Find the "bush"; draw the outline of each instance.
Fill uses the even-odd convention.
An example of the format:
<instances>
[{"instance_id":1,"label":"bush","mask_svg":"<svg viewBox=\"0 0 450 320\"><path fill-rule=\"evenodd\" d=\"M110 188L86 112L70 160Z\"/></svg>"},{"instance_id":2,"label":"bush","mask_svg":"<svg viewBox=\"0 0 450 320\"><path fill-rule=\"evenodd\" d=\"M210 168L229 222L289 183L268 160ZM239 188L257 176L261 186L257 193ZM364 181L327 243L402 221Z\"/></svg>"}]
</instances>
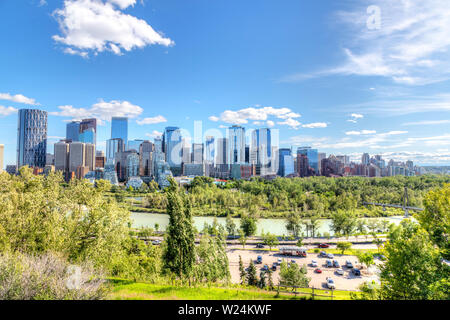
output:
<instances>
[{"instance_id":1,"label":"bush","mask_svg":"<svg viewBox=\"0 0 450 320\"><path fill-rule=\"evenodd\" d=\"M104 282L97 272L94 271L91 265L86 263L79 265L79 272L71 273L71 266L66 260L54 254L33 255L17 254L2 254L0 257L0 300L65 300L69 299L80 300L96 300L104 298L107 292Z\"/></svg>"}]
</instances>

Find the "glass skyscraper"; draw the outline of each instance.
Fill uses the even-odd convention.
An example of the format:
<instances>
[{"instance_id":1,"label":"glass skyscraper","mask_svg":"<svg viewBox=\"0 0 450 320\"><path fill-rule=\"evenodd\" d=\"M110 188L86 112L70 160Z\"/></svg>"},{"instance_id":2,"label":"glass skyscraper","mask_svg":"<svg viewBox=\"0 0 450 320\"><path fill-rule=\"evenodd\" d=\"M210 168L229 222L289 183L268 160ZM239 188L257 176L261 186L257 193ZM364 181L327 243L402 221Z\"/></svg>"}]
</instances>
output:
<instances>
[{"instance_id":1,"label":"glass skyscraper","mask_svg":"<svg viewBox=\"0 0 450 320\"><path fill-rule=\"evenodd\" d=\"M180 130L178 127L166 127L164 132L163 139L163 146L165 154L166 160L170 167L181 167L182 152L182 138Z\"/></svg>"},{"instance_id":2,"label":"glass skyscraper","mask_svg":"<svg viewBox=\"0 0 450 320\"><path fill-rule=\"evenodd\" d=\"M73 121L66 124L66 140L71 140L72 142L76 142L80 141L79 139L80 125L80 121Z\"/></svg>"},{"instance_id":3,"label":"glass skyscraper","mask_svg":"<svg viewBox=\"0 0 450 320\"><path fill-rule=\"evenodd\" d=\"M126 117L112 117L111 128L111 139L115 139L118 138L122 139L125 148L128 141L128 118Z\"/></svg>"},{"instance_id":4,"label":"glass skyscraper","mask_svg":"<svg viewBox=\"0 0 450 320\"><path fill-rule=\"evenodd\" d=\"M278 175L282 177L284 177L290 174L294 173L294 166L292 154L290 148L282 148L278 150L279 162Z\"/></svg>"},{"instance_id":5,"label":"glass skyscraper","mask_svg":"<svg viewBox=\"0 0 450 320\"><path fill-rule=\"evenodd\" d=\"M229 131L229 137L228 141L229 145L229 158L230 164L240 164L245 163L245 129L240 126L234 125L228 129Z\"/></svg>"},{"instance_id":6,"label":"glass skyscraper","mask_svg":"<svg viewBox=\"0 0 450 320\"><path fill-rule=\"evenodd\" d=\"M252 144L251 148L252 148L254 154L253 158L255 158L257 165L266 166L270 166L271 153L272 149L271 144L271 133L270 129L266 128L256 129L252 132Z\"/></svg>"},{"instance_id":7,"label":"glass skyscraper","mask_svg":"<svg viewBox=\"0 0 450 320\"><path fill-rule=\"evenodd\" d=\"M45 167L46 163L47 139L47 112L45 111L34 109L20 109L18 115L18 127L17 150L17 165L19 168L26 165L33 167Z\"/></svg>"},{"instance_id":8,"label":"glass skyscraper","mask_svg":"<svg viewBox=\"0 0 450 320\"><path fill-rule=\"evenodd\" d=\"M313 168L315 170L315 174L318 174L319 172L318 154L318 150L317 149L313 149L310 147L299 147L297 150L297 154L303 155L307 157L309 165L309 167Z\"/></svg>"},{"instance_id":9,"label":"glass skyscraper","mask_svg":"<svg viewBox=\"0 0 450 320\"><path fill-rule=\"evenodd\" d=\"M96 145L96 137L97 121L94 117L90 119L84 119L80 122L79 139L80 142L92 144Z\"/></svg>"},{"instance_id":10,"label":"glass skyscraper","mask_svg":"<svg viewBox=\"0 0 450 320\"><path fill-rule=\"evenodd\" d=\"M205 159L208 164L212 164L214 163L215 155L215 138L212 136L207 136L206 139L205 143L206 147L206 152Z\"/></svg>"}]
</instances>

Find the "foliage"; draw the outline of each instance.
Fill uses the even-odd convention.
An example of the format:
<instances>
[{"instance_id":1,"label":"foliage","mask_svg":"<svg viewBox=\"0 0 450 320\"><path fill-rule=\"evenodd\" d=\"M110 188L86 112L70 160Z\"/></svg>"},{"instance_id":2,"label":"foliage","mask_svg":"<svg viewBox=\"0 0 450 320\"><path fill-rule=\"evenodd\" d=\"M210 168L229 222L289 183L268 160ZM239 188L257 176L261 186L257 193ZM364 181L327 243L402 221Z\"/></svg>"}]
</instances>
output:
<instances>
[{"instance_id":1,"label":"foliage","mask_svg":"<svg viewBox=\"0 0 450 320\"><path fill-rule=\"evenodd\" d=\"M368 268L375 263L374 262L373 254L369 252L359 252L357 255L358 259L362 265L363 264L366 265L367 269Z\"/></svg>"},{"instance_id":2,"label":"foliage","mask_svg":"<svg viewBox=\"0 0 450 320\"><path fill-rule=\"evenodd\" d=\"M244 233L246 237L252 236L252 235L256 234L257 227L256 223L257 219L253 216L248 214L244 214L241 218L241 222L240 227L241 229Z\"/></svg>"},{"instance_id":3,"label":"foliage","mask_svg":"<svg viewBox=\"0 0 450 320\"><path fill-rule=\"evenodd\" d=\"M347 250L351 249L352 245L352 243L350 242L338 242L336 246L338 250L340 250L342 255L344 255L346 250Z\"/></svg>"},{"instance_id":4,"label":"foliage","mask_svg":"<svg viewBox=\"0 0 450 320\"><path fill-rule=\"evenodd\" d=\"M288 265L284 260L280 266L280 284L289 286L293 286L308 287L311 279L306 276L303 269L299 267L296 263L291 263L288 267Z\"/></svg>"},{"instance_id":5,"label":"foliage","mask_svg":"<svg viewBox=\"0 0 450 320\"><path fill-rule=\"evenodd\" d=\"M267 233L263 235L263 240L265 245L269 246L270 251L273 247L274 247L278 245L279 243L278 238L273 234Z\"/></svg>"},{"instance_id":6,"label":"foliage","mask_svg":"<svg viewBox=\"0 0 450 320\"><path fill-rule=\"evenodd\" d=\"M226 220L226 228L228 235L234 236L236 232L236 225L230 215L227 215Z\"/></svg>"},{"instance_id":7,"label":"foliage","mask_svg":"<svg viewBox=\"0 0 450 320\"><path fill-rule=\"evenodd\" d=\"M250 262L249 266L247 270L246 280L248 285L252 286L256 286L258 283L256 268L252 260L250 260Z\"/></svg>"},{"instance_id":8,"label":"foliage","mask_svg":"<svg viewBox=\"0 0 450 320\"><path fill-rule=\"evenodd\" d=\"M331 228L335 234L342 235L344 235L348 237L353 233L356 227L356 223L357 219L354 213L349 211L337 210L339 211L335 212L331 218L332 219Z\"/></svg>"},{"instance_id":9,"label":"foliage","mask_svg":"<svg viewBox=\"0 0 450 320\"><path fill-rule=\"evenodd\" d=\"M241 284L245 284L244 283L246 279L246 273L241 256L239 254L239 266L240 282Z\"/></svg>"}]
</instances>

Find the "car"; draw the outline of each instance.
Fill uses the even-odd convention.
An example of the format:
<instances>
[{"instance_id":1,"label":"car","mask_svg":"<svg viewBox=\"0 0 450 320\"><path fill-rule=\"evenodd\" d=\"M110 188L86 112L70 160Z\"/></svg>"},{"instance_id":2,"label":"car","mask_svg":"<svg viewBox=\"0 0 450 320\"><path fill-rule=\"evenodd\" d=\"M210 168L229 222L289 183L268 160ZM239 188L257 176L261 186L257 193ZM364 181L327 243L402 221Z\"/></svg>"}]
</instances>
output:
<instances>
[{"instance_id":1,"label":"car","mask_svg":"<svg viewBox=\"0 0 450 320\"><path fill-rule=\"evenodd\" d=\"M268 265L265 265L260 269L264 271L269 271L269 269Z\"/></svg>"},{"instance_id":2,"label":"car","mask_svg":"<svg viewBox=\"0 0 450 320\"><path fill-rule=\"evenodd\" d=\"M321 257L326 257L327 255L328 254L324 251L321 251L319 255Z\"/></svg>"},{"instance_id":3,"label":"car","mask_svg":"<svg viewBox=\"0 0 450 320\"><path fill-rule=\"evenodd\" d=\"M317 273L322 273L322 270L320 268L316 268L315 271Z\"/></svg>"},{"instance_id":4,"label":"car","mask_svg":"<svg viewBox=\"0 0 450 320\"><path fill-rule=\"evenodd\" d=\"M275 261L272 265L272 270L275 271L277 270L277 264Z\"/></svg>"},{"instance_id":5,"label":"car","mask_svg":"<svg viewBox=\"0 0 450 320\"><path fill-rule=\"evenodd\" d=\"M257 262L257 264L261 264L262 262L262 256L257 256L256 264Z\"/></svg>"},{"instance_id":6,"label":"car","mask_svg":"<svg viewBox=\"0 0 450 320\"><path fill-rule=\"evenodd\" d=\"M359 269L355 268L353 268L352 271L353 275L357 276L361 276L361 273Z\"/></svg>"},{"instance_id":7,"label":"car","mask_svg":"<svg viewBox=\"0 0 450 320\"><path fill-rule=\"evenodd\" d=\"M349 269L353 268L353 265L351 261L349 260L347 260L345 264L347 268L351 268Z\"/></svg>"},{"instance_id":8,"label":"car","mask_svg":"<svg viewBox=\"0 0 450 320\"><path fill-rule=\"evenodd\" d=\"M152 243L153 245L157 245L161 244L161 240L153 240Z\"/></svg>"},{"instance_id":9,"label":"car","mask_svg":"<svg viewBox=\"0 0 450 320\"><path fill-rule=\"evenodd\" d=\"M320 248L329 248L329 245L324 243L322 243L317 246Z\"/></svg>"},{"instance_id":10,"label":"car","mask_svg":"<svg viewBox=\"0 0 450 320\"><path fill-rule=\"evenodd\" d=\"M279 257L277 260L278 265L281 265L282 261L281 257L280 259Z\"/></svg>"},{"instance_id":11,"label":"car","mask_svg":"<svg viewBox=\"0 0 450 320\"><path fill-rule=\"evenodd\" d=\"M341 268L340 268L336 270L336 274L340 275L344 275L344 270Z\"/></svg>"},{"instance_id":12,"label":"car","mask_svg":"<svg viewBox=\"0 0 450 320\"><path fill-rule=\"evenodd\" d=\"M256 245L256 248L264 248L265 246L263 244L259 243Z\"/></svg>"},{"instance_id":13,"label":"car","mask_svg":"<svg viewBox=\"0 0 450 320\"><path fill-rule=\"evenodd\" d=\"M327 255L328 260L329 259L333 259L334 257L334 255L330 253L328 254Z\"/></svg>"},{"instance_id":14,"label":"car","mask_svg":"<svg viewBox=\"0 0 450 320\"><path fill-rule=\"evenodd\" d=\"M327 278L327 282L326 284L329 289L334 289L336 288L333 279L329 278Z\"/></svg>"},{"instance_id":15,"label":"car","mask_svg":"<svg viewBox=\"0 0 450 320\"><path fill-rule=\"evenodd\" d=\"M317 267L318 265L317 261L316 260L312 260L311 262L311 266L313 267Z\"/></svg>"},{"instance_id":16,"label":"car","mask_svg":"<svg viewBox=\"0 0 450 320\"><path fill-rule=\"evenodd\" d=\"M340 268L340 265L338 261L337 260L333 260L333 266L337 268Z\"/></svg>"},{"instance_id":17,"label":"car","mask_svg":"<svg viewBox=\"0 0 450 320\"><path fill-rule=\"evenodd\" d=\"M296 260L291 260L291 263L296 264Z\"/></svg>"},{"instance_id":18,"label":"car","mask_svg":"<svg viewBox=\"0 0 450 320\"><path fill-rule=\"evenodd\" d=\"M326 266L329 268L333 267L333 264L331 260L327 259L326 262Z\"/></svg>"}]
</instances>

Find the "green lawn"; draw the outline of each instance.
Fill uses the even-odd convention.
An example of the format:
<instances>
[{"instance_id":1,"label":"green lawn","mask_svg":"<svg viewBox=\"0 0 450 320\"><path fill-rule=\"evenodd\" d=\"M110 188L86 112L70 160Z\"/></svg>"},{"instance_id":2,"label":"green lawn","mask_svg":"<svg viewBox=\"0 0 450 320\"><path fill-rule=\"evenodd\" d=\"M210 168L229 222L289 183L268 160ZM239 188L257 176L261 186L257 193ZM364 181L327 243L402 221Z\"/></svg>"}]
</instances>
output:
<instances>
[{"instance_id":1,"label":"green lawn","mask_svg":"<svg viewBox=\"0 0 450 320\"><path fill-rule=\"evenodd\" d=\"M112 292L109 294L108 299L115 300L298 300L312 297L306 294L296 296L288 293L281 293L277 296L275 291L270 292L265 290L237 287L185 287L159 284L139 283L123 280L114 280L112 288ZM346 300L350 299L350 293L345 291L334 291L334 299L339 300ZM316 294L320 294L329 295L329 291L323 290L315 290ZM304 292L311 292L313 289L300 289ZM316 299L331 299L328 297L316 297Z\"/></svg>"}]
</instances>

